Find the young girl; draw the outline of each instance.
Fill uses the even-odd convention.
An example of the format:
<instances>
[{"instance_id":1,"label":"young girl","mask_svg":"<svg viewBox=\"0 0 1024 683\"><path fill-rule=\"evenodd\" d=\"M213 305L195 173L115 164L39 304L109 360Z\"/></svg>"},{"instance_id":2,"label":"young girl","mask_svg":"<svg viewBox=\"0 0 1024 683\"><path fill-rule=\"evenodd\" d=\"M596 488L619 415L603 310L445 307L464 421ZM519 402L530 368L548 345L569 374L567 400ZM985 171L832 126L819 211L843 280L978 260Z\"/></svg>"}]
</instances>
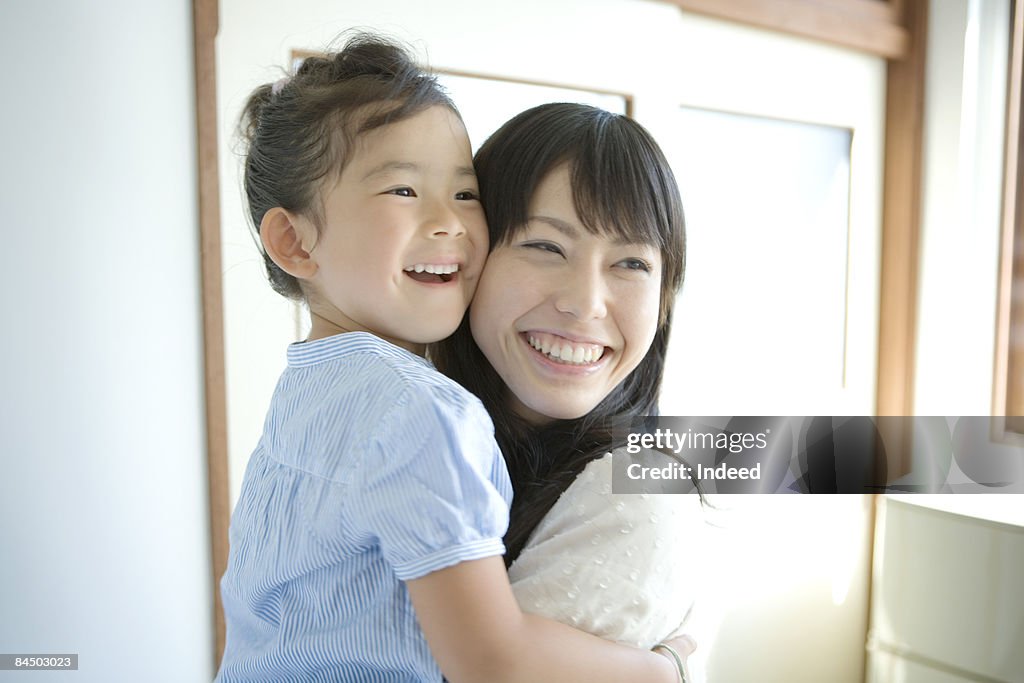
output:
<instances>
[{"instance_id":1,"label":"young girl","mask_svg":"<svg viewBox=\"0 0 1024 683\"><path fill-rule=\"evenodd\" d=\"M438 373L422 357L424 345L449 335L458 325L474 291L487 251L487 233L464 127L448 97L398 47L373 36L359 36L330 59L307 59L294 77L255 90L243 115L248 139L244 187L274 289L308 304L313 325L308 340L288 348L288 365L276 389L260 441L251 458L231 524L229 567L221 582L228 638L218 680L440 681L442 671L452 681L675 681L679 675L672 644L687 654L689 641L677 640L659 654L609 643L546 619L523 614L515 602L501 557L511 494L509 480L489 420L478 400Z\"/></svg>"}]
</instances>

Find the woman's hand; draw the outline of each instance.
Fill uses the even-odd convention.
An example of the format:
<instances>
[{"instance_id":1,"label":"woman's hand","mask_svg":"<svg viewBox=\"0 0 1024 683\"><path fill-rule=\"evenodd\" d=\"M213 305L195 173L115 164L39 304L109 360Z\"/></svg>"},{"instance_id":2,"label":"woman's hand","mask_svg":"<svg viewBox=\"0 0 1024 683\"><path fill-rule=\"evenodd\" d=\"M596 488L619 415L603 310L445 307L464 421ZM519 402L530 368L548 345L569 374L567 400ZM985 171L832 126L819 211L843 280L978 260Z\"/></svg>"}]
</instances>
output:
<instances>
[{"instance_id":1,"label":"woman's hand","mask_svg":"<svg viewBox=\"0 0 1024 683\"><path fill-rule=\"evenodd\" d=\"M694 638L688 635L678 635L660 643L660 645L666 646L672 649L678 656L683 669L679 672L682 683L688 683L691 679L687 663L689 656L697 649L697 644ZM678 668L678 664L672 654L663 647L655 646L655 651L670 659L674 665Z\"/></svg>"}]
</instances>

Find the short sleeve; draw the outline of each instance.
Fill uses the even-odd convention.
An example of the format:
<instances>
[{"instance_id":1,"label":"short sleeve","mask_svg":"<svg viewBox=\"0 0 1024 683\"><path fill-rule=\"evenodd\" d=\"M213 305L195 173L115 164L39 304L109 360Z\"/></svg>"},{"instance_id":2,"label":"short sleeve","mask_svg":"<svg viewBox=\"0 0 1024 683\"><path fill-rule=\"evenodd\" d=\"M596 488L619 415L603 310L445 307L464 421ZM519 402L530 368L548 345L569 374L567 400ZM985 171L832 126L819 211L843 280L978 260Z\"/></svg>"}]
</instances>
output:
<instances>
[{"instance_id":1,"label":"short sleeve","mask_svg":"<svg viewBox=\"0 0 1024 683\"><path fill-rule=\"evenodd\" d=\"M544 518L509 571L512 588L522 609L572 626L612 641L648 648L677 631L693 604L700 581L699 565L704 523L697 495L612 494L612 454L590 463Z\"/></svg>"},{"instance_id":2,"label":"short sleeve","mask_svg":"<svg viewBox=\"0 0 1024 683\"><path fill-rule=\"evenodd\" d=\"M383 555L401 581L414 579L460 562L504 554L502 538L507 528L511 489L508 474L493 436L493 426L483 407L470 397L433 386L408 390L380 422L380 427L367 444L348 505L355 528L378 539Z\"/></svg>"}]
</instances>

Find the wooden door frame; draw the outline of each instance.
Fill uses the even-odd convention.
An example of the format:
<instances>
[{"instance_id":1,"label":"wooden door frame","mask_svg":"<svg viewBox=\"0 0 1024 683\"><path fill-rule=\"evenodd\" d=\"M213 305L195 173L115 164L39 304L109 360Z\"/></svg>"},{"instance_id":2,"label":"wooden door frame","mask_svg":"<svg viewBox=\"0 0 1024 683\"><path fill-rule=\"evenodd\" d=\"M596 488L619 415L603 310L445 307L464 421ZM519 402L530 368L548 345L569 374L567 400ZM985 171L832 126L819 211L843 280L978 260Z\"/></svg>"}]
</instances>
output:
<instances>
[{"instance_id":1,"label":"wooden door frame","mask_svg":"<svg viewBox=\"0 0 1024 683\"><path fill-rule=\"evenodd\" d=\"M1024 197L1024 105L1022 101L1022 80L1024 76L1024 0L1015 0L1012 4L1012 28L1008 83L1001 240L993 396L994 416L1008 416L996 437L1006 443L1020 443L1024 431L1024 382L1019 378L1024 377L1024 208L1021 204Z\"/></svg>"},{"instance_id":2,"label":"wooden door frame","mask_svg":"<svg viewBox=\"0 0 1024 683\"><path fill-rule=\"evenodd\" d=\"M904 20L905 5L914 0L663 0L686 11L791 34L880 56L889 59L904 59L911 50L911 32Z\"/></svg>"},{"instance_id":3,"label":"wooden door frame","mask_svg":"<svg viewBox=\"0 0 1024 683\"><path fill-rule=\"evenodd\" d=\"M216 61L216 38L219 28L219 0L193 0L194 48L194 68L195 72L199 217L205 386L205 415L213 590L212 618L215 635L214 649L211 653L215 670L220 665L225 643L225 625L220 592L220 580L227 568L230 507L226 406L227 396L225 363L221 239Z\"/></svg>"}]
</instances>

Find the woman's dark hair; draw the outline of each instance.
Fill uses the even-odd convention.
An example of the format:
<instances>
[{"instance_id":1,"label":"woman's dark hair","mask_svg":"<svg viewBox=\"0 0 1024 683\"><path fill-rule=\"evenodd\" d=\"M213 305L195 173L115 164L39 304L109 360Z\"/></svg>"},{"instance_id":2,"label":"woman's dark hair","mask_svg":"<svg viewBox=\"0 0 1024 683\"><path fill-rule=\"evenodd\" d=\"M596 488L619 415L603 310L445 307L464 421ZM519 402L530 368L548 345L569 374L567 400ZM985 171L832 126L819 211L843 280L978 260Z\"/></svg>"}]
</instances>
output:
<instances>
[{"instance_id":1,"label":"woman's dark hair","mask_svg":"<svg viewBox=\"0 0 1024 683\"><path fill-rule=\"evenodd\" d=\"M468 314L452 337L431 348L431 356L439 368L480 398L494 421L497 439L506 460L515 493L509 529L505 538L507 566L516 559L536 526L589 462L618 446L617 432L644 416L656 413L675 296L682 283L685 266L685 235L682 205L676 181L660 148L646 130L630 118L585 105L560 103L542 105L518 114L492 135L477 152L474 160L483 204L488 218L491 249L510 241L527 223L529 205L540 182L561 164L568 164L575 208L584 228L594 234L657 246L662 256L662 285L658 326L651 347L636 369L588 414L573 420L556 420L538 427L531 425L510 411L507 387L472 338Z\"/></svg>"},{"instance_id":2,"label":"woman's dark hair","mask_svg":"<svg viewBox=\"0 0 1024 683\"><path fill-rule=\"evenodd\" d=\"M351 157L349 152L355 139L365 132L407 119L433 106L442 105L458 114L455 106L434 78L417 65L406 48L384 37L362 32L352 34L339 52L305 58L294 75L256 88L246 103L239 124L239 133L245 146L244 183L250 218L263 256L270 283L277 292L291 299L304 299L298 280L281 269L264 252L257 234L266 211L277 206L309 217L318 229L322 229L322 209L319 192L325 180L338 177Z\"/></svg>"}]
</instances>

